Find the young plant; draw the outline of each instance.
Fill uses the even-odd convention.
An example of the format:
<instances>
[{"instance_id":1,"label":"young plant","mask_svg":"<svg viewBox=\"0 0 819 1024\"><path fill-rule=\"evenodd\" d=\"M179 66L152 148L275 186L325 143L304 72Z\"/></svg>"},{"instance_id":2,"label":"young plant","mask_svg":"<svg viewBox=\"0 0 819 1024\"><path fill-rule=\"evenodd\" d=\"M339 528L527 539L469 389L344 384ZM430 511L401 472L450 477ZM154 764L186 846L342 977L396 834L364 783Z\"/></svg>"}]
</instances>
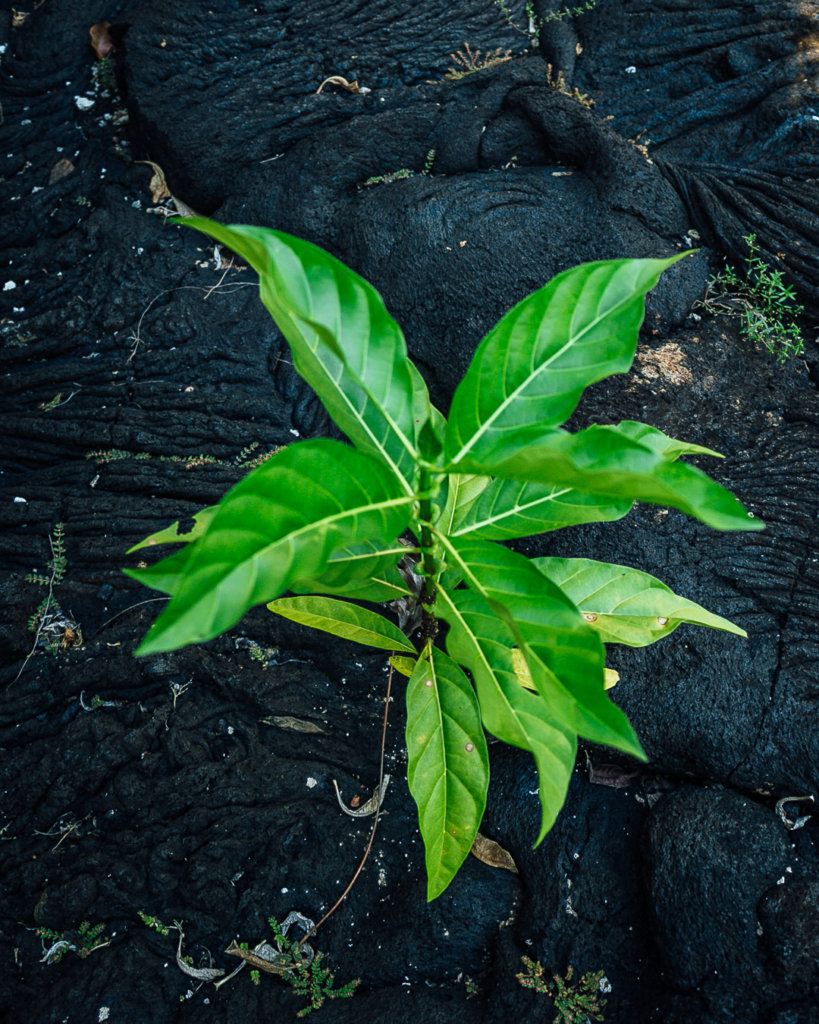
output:
<instances>
[{"instance_id":1,"label":"young plant","mask_svg":"<svg viewBox=\"0 0 819 1024\"><path fill-rule=\"evenodd\" d=\"M586 1024L591 1021L604 1021L603 1011L607 1001L601 997L601 984L604 974L602 970L585 974L573 984L573 967L569 966L564 979L555 973L551 983L546 980L544 968L540 963L524 955L522 961L527 971L515 975L520 984L552 999L557 1014L552 1024Z\"/></svg>"},{"instance_id":2,"label":"young plant","mask_svg":"<svg viewBox=\"0 0 819 1024\"><path fill-rule=\"evenodd\" d=\"M805 308L797 304L793 287L784 283L782 270L775 270L762 258L756 236L750 234L743 239L748 247L745 267L741 273L728 264L718 276L709 279L705 298L700 303L707 311L739 318L741 334L751 343L764 345L780 365L804 353L804 338L796 321Z\"/></svg>"},{"instance_id":3,"label":"young plant","mask_svg":"<svg viewBox=\"0 0 819 1024\"><path fill-rule=\"evenodd\" d=\"M66 953L70 951L75 953L79 958L84 959L97 950L109 946L111 940L103 937L106 926L102 923L95 925L86 920L81 923L76 930L62 933L45 927L36 928L35 933L43 940L44 948L44 955L41 961L49 964L60 962ZM51 944L46 949L45 943Z\"/></svg>"},{"instance_id":4,"label":"young plant","mask_svg":"<svg viewBox=\"0 0 819 1024\"><path fill-rule=\"evenodd\" d=\"M637 500L677 508L719 530L762 528L728 491L678 457L716 453L633 421L567 432L559 426L572 414L586 386L630 368L644 311L644 296L683 254L664 259L623 259L591 263L563 272L509 311L483 340L454 396L447 420L432 406L422 376L408 358L402 333L373 287L320 248L277 231L190 218L184 221L240 254L259 273L261 298L289 343L295 365L352 445L321 439L297 442L277 452L181 532L175 523L135 547L180 541L184 547L154 565L129 574L171 598L136 652L145 656L208 640L233 627L249 607L265 602L273 612L347 639L396 653L406 674L408 782L419 811L431 900L445 889L468 854L483 815L490 772L484 731L532 753L538 770L542 840L563 805L580 736L644 759L635 731L605 691L605 642L648 645L687 621L745 635L737 626L676 595L656 579L634 569L584 559L528 558L498 543L580 523L621 519ZM360 602L396 601L408 632Z\"/></svg>"}]
</instances>

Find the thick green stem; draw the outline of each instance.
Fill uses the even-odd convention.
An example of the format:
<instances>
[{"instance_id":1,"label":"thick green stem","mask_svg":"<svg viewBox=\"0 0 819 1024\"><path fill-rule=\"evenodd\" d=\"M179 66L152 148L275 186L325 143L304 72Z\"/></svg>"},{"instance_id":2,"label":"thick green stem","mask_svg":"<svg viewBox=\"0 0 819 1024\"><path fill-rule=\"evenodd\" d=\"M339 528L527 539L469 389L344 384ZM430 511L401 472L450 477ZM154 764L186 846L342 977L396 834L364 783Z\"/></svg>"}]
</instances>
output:
<instances>
[{"instance_id":1,"label":"thick green stem","mask_svg":"<svg viewBox=\"0 0 819 1024\"><path fill-rule=\"evenodd\" d=\"M424 496L419 501L419 518L421 526L420 535L420 545L422 553L422 573L424 580L423 590L420 600L423 605L430 605L434 602L435 594L435 583L438 570L433 550L434 542L432 532L429 525L432 517L432 501L429 495L431 484L430 471L422 466L420 473L420 490Z\"/></svg>"}]
</instances>

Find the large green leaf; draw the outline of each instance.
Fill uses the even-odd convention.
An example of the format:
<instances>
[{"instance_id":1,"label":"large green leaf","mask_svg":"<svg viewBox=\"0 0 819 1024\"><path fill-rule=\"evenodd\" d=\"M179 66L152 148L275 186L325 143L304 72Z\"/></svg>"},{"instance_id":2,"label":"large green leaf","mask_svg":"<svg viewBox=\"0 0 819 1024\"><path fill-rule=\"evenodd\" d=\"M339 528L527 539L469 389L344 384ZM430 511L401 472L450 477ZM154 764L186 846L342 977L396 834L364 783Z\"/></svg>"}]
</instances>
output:
<instances>
[{"instance_id":1,"label":"large green leaf","mask_svg":"<svg viewBox=\"0 0 819 1024\"><path fill-rule=\"evenodd\" d=\"M538 844L552 826L565 800L576 754L576 731L554 716L540 694L530 692L521 686L513 662L512 649L515 643L513 633L481 595L469 590L450 591L439 586L435 611L449 626L446 640L447 650L452 658L469 669L475 682L483 723L498 739L528 751L533 755L539 775L538 793L541 806L541 827L537 840Z\"/></svg>"},{"instance_id":2,"label":"large green leaf","mask_svg":"<svg viewBox=\"0 0 819 1024\"><path fill-rule=\"evenodd\" d=\"M299 579L291 582L289 589L295 593L304 594L329 594L360 600L379 602L394 600L410 593L397 568L397 562L411 550L400 544L385 548L368 539L352 548L346 548L337 552L330 558L319 579L313 580Z\"/></svg>"},{"instance_id":3,"label":"large green leaf","mask_svg":"<svg viewBox=\"0 0 819 1024\"><path fill-rule=\"evenodd\" d=\"M583 523L616 520L626 515L632 509L633 501L582 493L570 487L517 481L509 479L493 479L474 502L457 509L452 519L451 536L479 537L488 540L505 540L535 535Z\"/></svg>"},{"instance_id":4,"label":"large green leaf","mask_svg":"<svg viewBox=\"0 0 819 1024\"><path fill-rule=\"evenodd\" d=\"M392 544L408 523L411 499L404 495L395 476L375 459L337 442L319 440L296 443L281 450L243 479L225 496L205 533L187 549L191 554L171 601L153 625L137 653L154 653L213 638L230 627L252 606L279 597L297 577L319 577L335 553L370 539L385 546ZM142 580L139 569L129 574ZM150 574L144 580L151 586Z\"/></svg>"},{"instance_id":5,"label":"large green leaf","mask_svg":"<svg viewBox=\"0 0 819 1024\"><path fill-rule=\"evenodd\" d=\"M497 544L464 538L444 542L448 557L461 568L464 583L484 600L489 608L505 622L525 657L537 689L555 719L589 740L616 747L636 756L643 756L640 744L626 716L606 695L604 684L605 652L599 637L567 596L532 565L530 560ZM463 600L461 590L452 595L456 604Z\"/></svg>"},{"instance_id":6,"label":"large green leaf","mask_svg":"<svg viewBox=\"0 0 819 1024\"><path fill-rule=\"evenodd\" d=\"M408 359L403 335L373 287L322 249L276 230L242 225L224 226L204 218L190 217L181 222L208 234L246 259L260 276L260 296L291 348L295 368L314 390L337 425L359 449L380 455L399 477L406 493L410 493L418 451L417 434L427 420L434 418L424 382Z\"/></svg>"},{"instance_id":7,"label":"large green leaf","mask_svg":"<svg viewBox=\"0 0 819 1024\"><path fill-rule=\"evenodd\" d=\"M582 523L618 520L629 512L633 503L631 499L586 493L567 486L480 476L454 475L449 479L465 482L453 487L454 496L448 503L439 528L451 536L469 536L492 540L506 540L539 534ZM670 438L648 425L632 421L622 421L617 428L624 436L650 447L666 461L673 462L682 454L720 455L710 449Z\"/></svg>"},{"instance_id":8,"label":"large green leaf","mask_svg":"<svg viewBox=\"0 0 819 1024\"><path fill-rule=\"evenodd\" d=\"M266 605L270 611L296 622L363 645L391 651L403 651L415 654L416 650L400 629L387 619L379 614L351 603L317 595L276 599Z\"/></svg>"},{"instance_id":9,"label":"large green leaf","mask_svg":"<svg viewBox=\"0 0 819 1024\"><path fill-rule=\"evenodd\" d=\"M570 559L545 557L533 559L532 564L549 579L560 587L581 610L585 618L599 634L604 642L614 642L636 647L649 645L672 632L682 622L712 627L746 637L745 631L721 616L712 613L694 602L678 596L662 582L647 573L628 567L584 559Z\"/></svg>"},{"instance_id":10,"label":"large green leaf","mask_svg":"<svg viewBox=\"0 0 819 1024\"><path fill-rule=\"evenodd\" d=\"M726 530L759 530L765 525L748 514L732 494L701 471L684 463L671 461L666 453L674 440L645 424L639 441L633 439L634 426L629 420L623 430L620 426L592 426L573 434L560 430L549 431L523 448L513 439L492 456L478 462L469 455L464 460L464 468L501 477L569 487L585 493L622 500L649 502L677 508L717 529Z\"/></svg>"},{"instance_id":11,"label":"large green leaf","mask_svg":"<svg viewBox=\"0 0 819 1024\"><path fill-rule=\"evenodd\" d=\"M444 891L469 853L484 812L489 779L488 755L477 698L470 682L458 665L429 641L417 661L407 686L407 713L406 736L408 756L407 778L410 791L418 807L420 829L424 842L428 884L428 900L434 899Z\"/></svg>"},{"instance_id":12,"label":"large green leaf","mask_svg":"<svg viewBox=\"0 0 819 1024\"><path fill-rule=\"evenodd\" d=\"M489 454L506 447L511 437L522 448L538 438L544 430L560 425L571 415L584 389L594 382L629 369L635 353L638 332L644 316L644 295L655 285L661 273L685 255L681 254L665 259L624 259L584 264L557 275L549 283L516 305L484 338L454 396L449 416L445 453L454 470L467 471L466 457L479 464Z\"/></svg>"},{"instance_id":13,"label":"large green leaf","mask_svg":"<svg viewBox=\"0 0 819 1024\"><path fill-rule=\"evenodd\" d=\"M201 510L192 517L193 525L188 529L180 531L180 521L176 521L168 527L152 534L128 550L128 554L150 547L166 544L179 543L187 544L195 540L204 533L216 513L217 506L210 506Z\"/></svg>"},{"instance_id":14,"label":"large green leaf","mask_svg":"<svg viewBox=\"0 0 819 1024\"><path fill-rule=\"evenodd\" d=\"M123 570L126 574L136 579L146 587L157 590L170 596L175 595L180 587L186 571L192 560L195 548L194 544L188 544L182 549L162 559L153 565L140 568Z\"/></svg>"}]
</instances>

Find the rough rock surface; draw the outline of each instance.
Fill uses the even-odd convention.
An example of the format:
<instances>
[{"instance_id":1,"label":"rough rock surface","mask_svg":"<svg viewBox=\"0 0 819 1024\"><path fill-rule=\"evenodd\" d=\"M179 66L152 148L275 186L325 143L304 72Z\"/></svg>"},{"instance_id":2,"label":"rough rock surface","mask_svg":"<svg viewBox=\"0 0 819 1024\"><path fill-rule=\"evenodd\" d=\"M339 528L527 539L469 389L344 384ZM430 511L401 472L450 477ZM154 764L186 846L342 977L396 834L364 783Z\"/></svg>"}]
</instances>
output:
<instances>
[{"instance_id":1,"label":"rough rock surface","mask_svg":"<svg viewBox=\"0 0 819 1024\"><path fill-rule=\"evenodd\" d=\"M137 539L216 500L259 455L291 440L333 431L257 299L253 276L196 234L166 225L149 188L156 162L177 199L223 220L269 224L320 243L369 278L382 292L442 408L484 331L513 303L560 270L587 259L674 253L699 234L709 247L676 267L653 294L633 371L589 390L571 425L635 418L725 453L725 463L702 462L769 526L763 534L717 535L674 512L642 507L617 524L578 528L519 544L526 553L579 554L638 566L745 627L749 640L683 626L660 646L611 653L622 680L612 694L633 720L651 760L639 771L600 748L581 751L566 809L537 850L534 766L518 751L491 745L493 780L483 831L514 855L517 876L470 859L444 897L426 905L422 849L406 784L401 692L393 698L386 753L391 782L372 855L351 895L315 939L340 980L363 979L355 999L327 1003L322 1020L467 1021L550 1018L550 1004L514 981L525 953L555 973L605 970L608 1024L816 1024L817 819L809 802L783 804L778 815L777 800L816 793L819 464L817 183L816 2L603 0L581 18L546 23L533 49L521 4L471 0L418 4L255 1L21 4L0 14L2 476L0 480L0 622L5 658L0 673L0 865L6 898L0 924L0 1016L43 1023L91 1020L241 1022L292 1017L300 1004L275 978L254 987L246 972L217 991L185 974L175 963L176 937L147 930L136 912L184 922L185 954L229 970L228 941L266 938L268 914L321 916L345 886L366 845L370 822L342 814L331 786L366 801L377 782L384 660L253 611L229 634L207 645L137 662L131 653L159 605L119 571ZM735 321L692 310L721 254L741 259L749 230L797 284L808 311L805 358L780 367L740 337ZM56 523L64 523L67 572L52 592L64 614L50 655L26 627L46 592L26 575L47 570ZM37 926L69 932L85 920L105 924L111 944L85 957L44 964ZM444 77L468 41L471 51L511 58L453 82ZM96 68L88 28L108 20L116 50L108 69ZM592 110L554 88L558 74L596 102ZM332 74L358 81L365 94L319 83ZM537 0L539 18L558 5Z\"/></svg>"}]
</instances>

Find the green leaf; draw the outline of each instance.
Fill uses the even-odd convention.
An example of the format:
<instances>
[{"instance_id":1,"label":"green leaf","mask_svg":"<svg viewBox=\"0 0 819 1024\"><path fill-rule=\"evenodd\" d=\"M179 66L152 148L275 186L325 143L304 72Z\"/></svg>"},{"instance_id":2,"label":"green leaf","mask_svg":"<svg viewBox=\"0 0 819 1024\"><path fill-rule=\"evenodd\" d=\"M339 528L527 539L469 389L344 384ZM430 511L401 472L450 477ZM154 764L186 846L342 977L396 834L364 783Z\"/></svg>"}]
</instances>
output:
<instances>
[{"instance_id":1,"label":"green leaf","mask_svg":"<svg viewBox=\"0 0 819 1024\"><path fill-rule=\"evenodd\" d=\"M194 544L189 544L184 548L162 559L156 564L142 568L130 568L124 570L125 574L147 587L172 596L177 592L194 552Z\"/></svg>"},{"instance_id":2,"label":"green leaf","mask_svg":"<svg viewBox=\"0 0 819 1024\"><path fill-rule=\"evenodd\" d=\"M629 369L636 349L638 331L644 316L644 297L665 269L684 257L685 253L665 259L626 259L589 263L565 271L514 307L484 338L454 396L450 411L445 452L453 469L463 471L482 463L499 450L507 450L511 437L520 448L529 445L546 430L562 424L572 413L584 389L592 383Z\"/></svg>"},{"instance_id":3,"label":"green leaf","mask_svg":"<svg viewBox=\"0 0 819 1024\"><path fill-rule=\"evenodd\" d=\"M450 535L454 537L468 536L488 540L505 540L536 535L577 524L621 519L633 506L633 501L582 493L570 487L519 481L508 479L472 478L489 480L489 484L473 502L455 510Z\"/></svg>"},{"instance_id":4,"label":"green leaf","mask_svg":"<svg viewBox=\"0 0 819 1024\"><path fill-rule=\"evenodd\" d=\"M626 716L605 694L604 680L605 652L599 637L567 596L541 573L527 558L496 544L468 539L444 542L449 558L461 568L464 581L506 624L523 654L539 693L548 706L553 717L589 740L615 747L635 756L643 756L639 742ZM457 604L461 592L456 591L453 597Z\"/></svg>"},{"instance_id":5,"label":"green leaf","mask_svg":"<svg viewBox=\"0 0 819 1024\"><path fill-rule=\"evenodd\" d=\"M137 654L154 653L210 639L232 627L250 606L277 598L298 578L319 577L334 554L368 539L384 546L392 544L408 523L411 499L404 495L393 474L371 457L332 440L299 442L282 449L242 480L224 497L207 531L190 548L191 555L171 601L153 625Z\"/></svg>"},{"instance_id":6,"label":"green leaf","mask_svg":"<svg viewBox=\"0 0 819 1024\"><path fill-rule=\"evenodd\" d=\"M216 513L217 506L211 506L201 510L192 517L194 524L190 529L179 533L180 521L176 521L168 527L151 535L129 549L127 553L129 554L148 547L172 543L189 543L195 540L204 533Z\"/></svg>"},{"instance_id":7,"label":"green leaf","mask_svg":"<svg viewBox=\"0 0 819 1024\"><path fill-rule=\"evenodd\" d=\"M360 600L379 602L394 600L410 593L397 568L397 562L411 550L399 544L385 549L369 539L351 548L346 548L334 554L318 580L296 580L291 583L289 588L293 593L308 594L329 594Z\"/></svg>"},{"instance_id":8,"label":"green leaf","mask_svg":"<svg viewBox=\"0 0 819 1024\"><path fill-rule=\"evenodd\" d=\"M450 591L439 586L435 612L450 625L445 643L452 659L468 668L474 679L484 726L499 739L530 752L535 760L539 778L538 793L541 805L541 827L537 842L541 841L552 826L564 802L576 755L576 732L554 716L539 693L531 693L521 686L513 664L512 651L514 635L481 595L469 590Z\"/></svg>"},{"instance_id":9,"label":"green leaf","mask_svg":"<svg viewBox=\"0 0 819 1024\"><path fill-rule=\"evenodd\" d=\"M649 645L672 632L683 622L711 627L745 637L745 631L721 616L712 613L694 602L678 596L667 586L651 575L629 567L583 559L545 558L532 559L532 564L571 598L605 643L614 642L636 647Z\"/></svg>"},{"instance_id":10,"label":"green leaf","mask_svg":"<svg viewBox=\"0 0 819 1024\"><path fill-rule=\"evenodd\" d=\"M410 678L414 670L417 659L398 655L393 655L388 658L388 662L393 668L396 671L407 678Z\"/></svg>"},{"instance_id":11,"label":"green leaf","mask_svg":"<svg viewBox=\"0 0 819 1024\"><path fill-rule=\"evenodd\" d=\"M621 500L640 501L674 507L719 530L760 530L765 525L748 514L732 494L701 471L684 463L669 461L664 446L673 439L646 425L639 443L630 437L631 427L595 425L573 434L560 430L550 431L523 448L514 439L491 460L476 463L468 456L464 461L467 468L502 477L573 488L584 493Z\"/></svg>"},{"instance_id":12,"label":"green leaf","mask_svg":"<svg viewBox=\"0 0 819 1024\"><path fill-rule=\"evenodd\" d=\"M275 230L242 225L224 226L201 217L188 217L182 222L206 233L235 251L252 265L260 277L260 296L292 350L294 367L317 394L336 424L359 449L380 456L399 478L406 493L410 494L418 450L417 432L433 414L424 380L408 360L403 335L372 286L319 247Z\"/></svg>"},{"instance_id":13,"label":"green leaf","mask_svg":"<svg viewBox=\"0 0 819 1024\"><path fill-rule=\"evenodd\" d=\"M506 540L535 535L583 523L618 520L632 509L633 500L582 492L567 486L479 476L454 475L450 479L464 482L452 488L455 493L448 503L439 529L451 536L480 537L487 540ZM708 448L675 440L642 423L623 420L617 428L620 433L651 448L666 461L671 462L683 454L722 456Z\"/></svg>"},{"instance_id":14,"label":"green leaf","mask_svg":"<svg viewBox=\"0 0 819 1024\"><path fill-rule=\"evenodd\" d=\"M471 849L484 812L489 779L488 753L477 700L471 684L458 665L428 641L415 666L407 687L407 715L406 736L408 755L407 779L410 791L418 807L420 829L424 841L428 884L427 897L431 901L446 889Z\"/></svg>"},{"instance_id":15,"label":"green leaf","mask_svg":"<svg viewBox=\"0 0 819 1024\"><path fill-rule=\"evenodd\" d=\"M662 456L665 461L673 462L682 455L702 455L724 459L723 455L715 450L695 444L681 441L670 437L658 430L642 422L625 420L617 424L617 430L623 436L643 444Z\"/></svg>"},{"instance_id":16,"label":"green leaf","mask_svg":"<svg viewBox=\"0 0 819 1024\"><path fill-rule=\"evenodd\" d=\"M364 645L390 651L405 651L415 655L415 649L400 629L387 619L379 614L350 603L316 595L278 599L267 604L269 610L293 621Z\"/></svg>"}]
</instances>

